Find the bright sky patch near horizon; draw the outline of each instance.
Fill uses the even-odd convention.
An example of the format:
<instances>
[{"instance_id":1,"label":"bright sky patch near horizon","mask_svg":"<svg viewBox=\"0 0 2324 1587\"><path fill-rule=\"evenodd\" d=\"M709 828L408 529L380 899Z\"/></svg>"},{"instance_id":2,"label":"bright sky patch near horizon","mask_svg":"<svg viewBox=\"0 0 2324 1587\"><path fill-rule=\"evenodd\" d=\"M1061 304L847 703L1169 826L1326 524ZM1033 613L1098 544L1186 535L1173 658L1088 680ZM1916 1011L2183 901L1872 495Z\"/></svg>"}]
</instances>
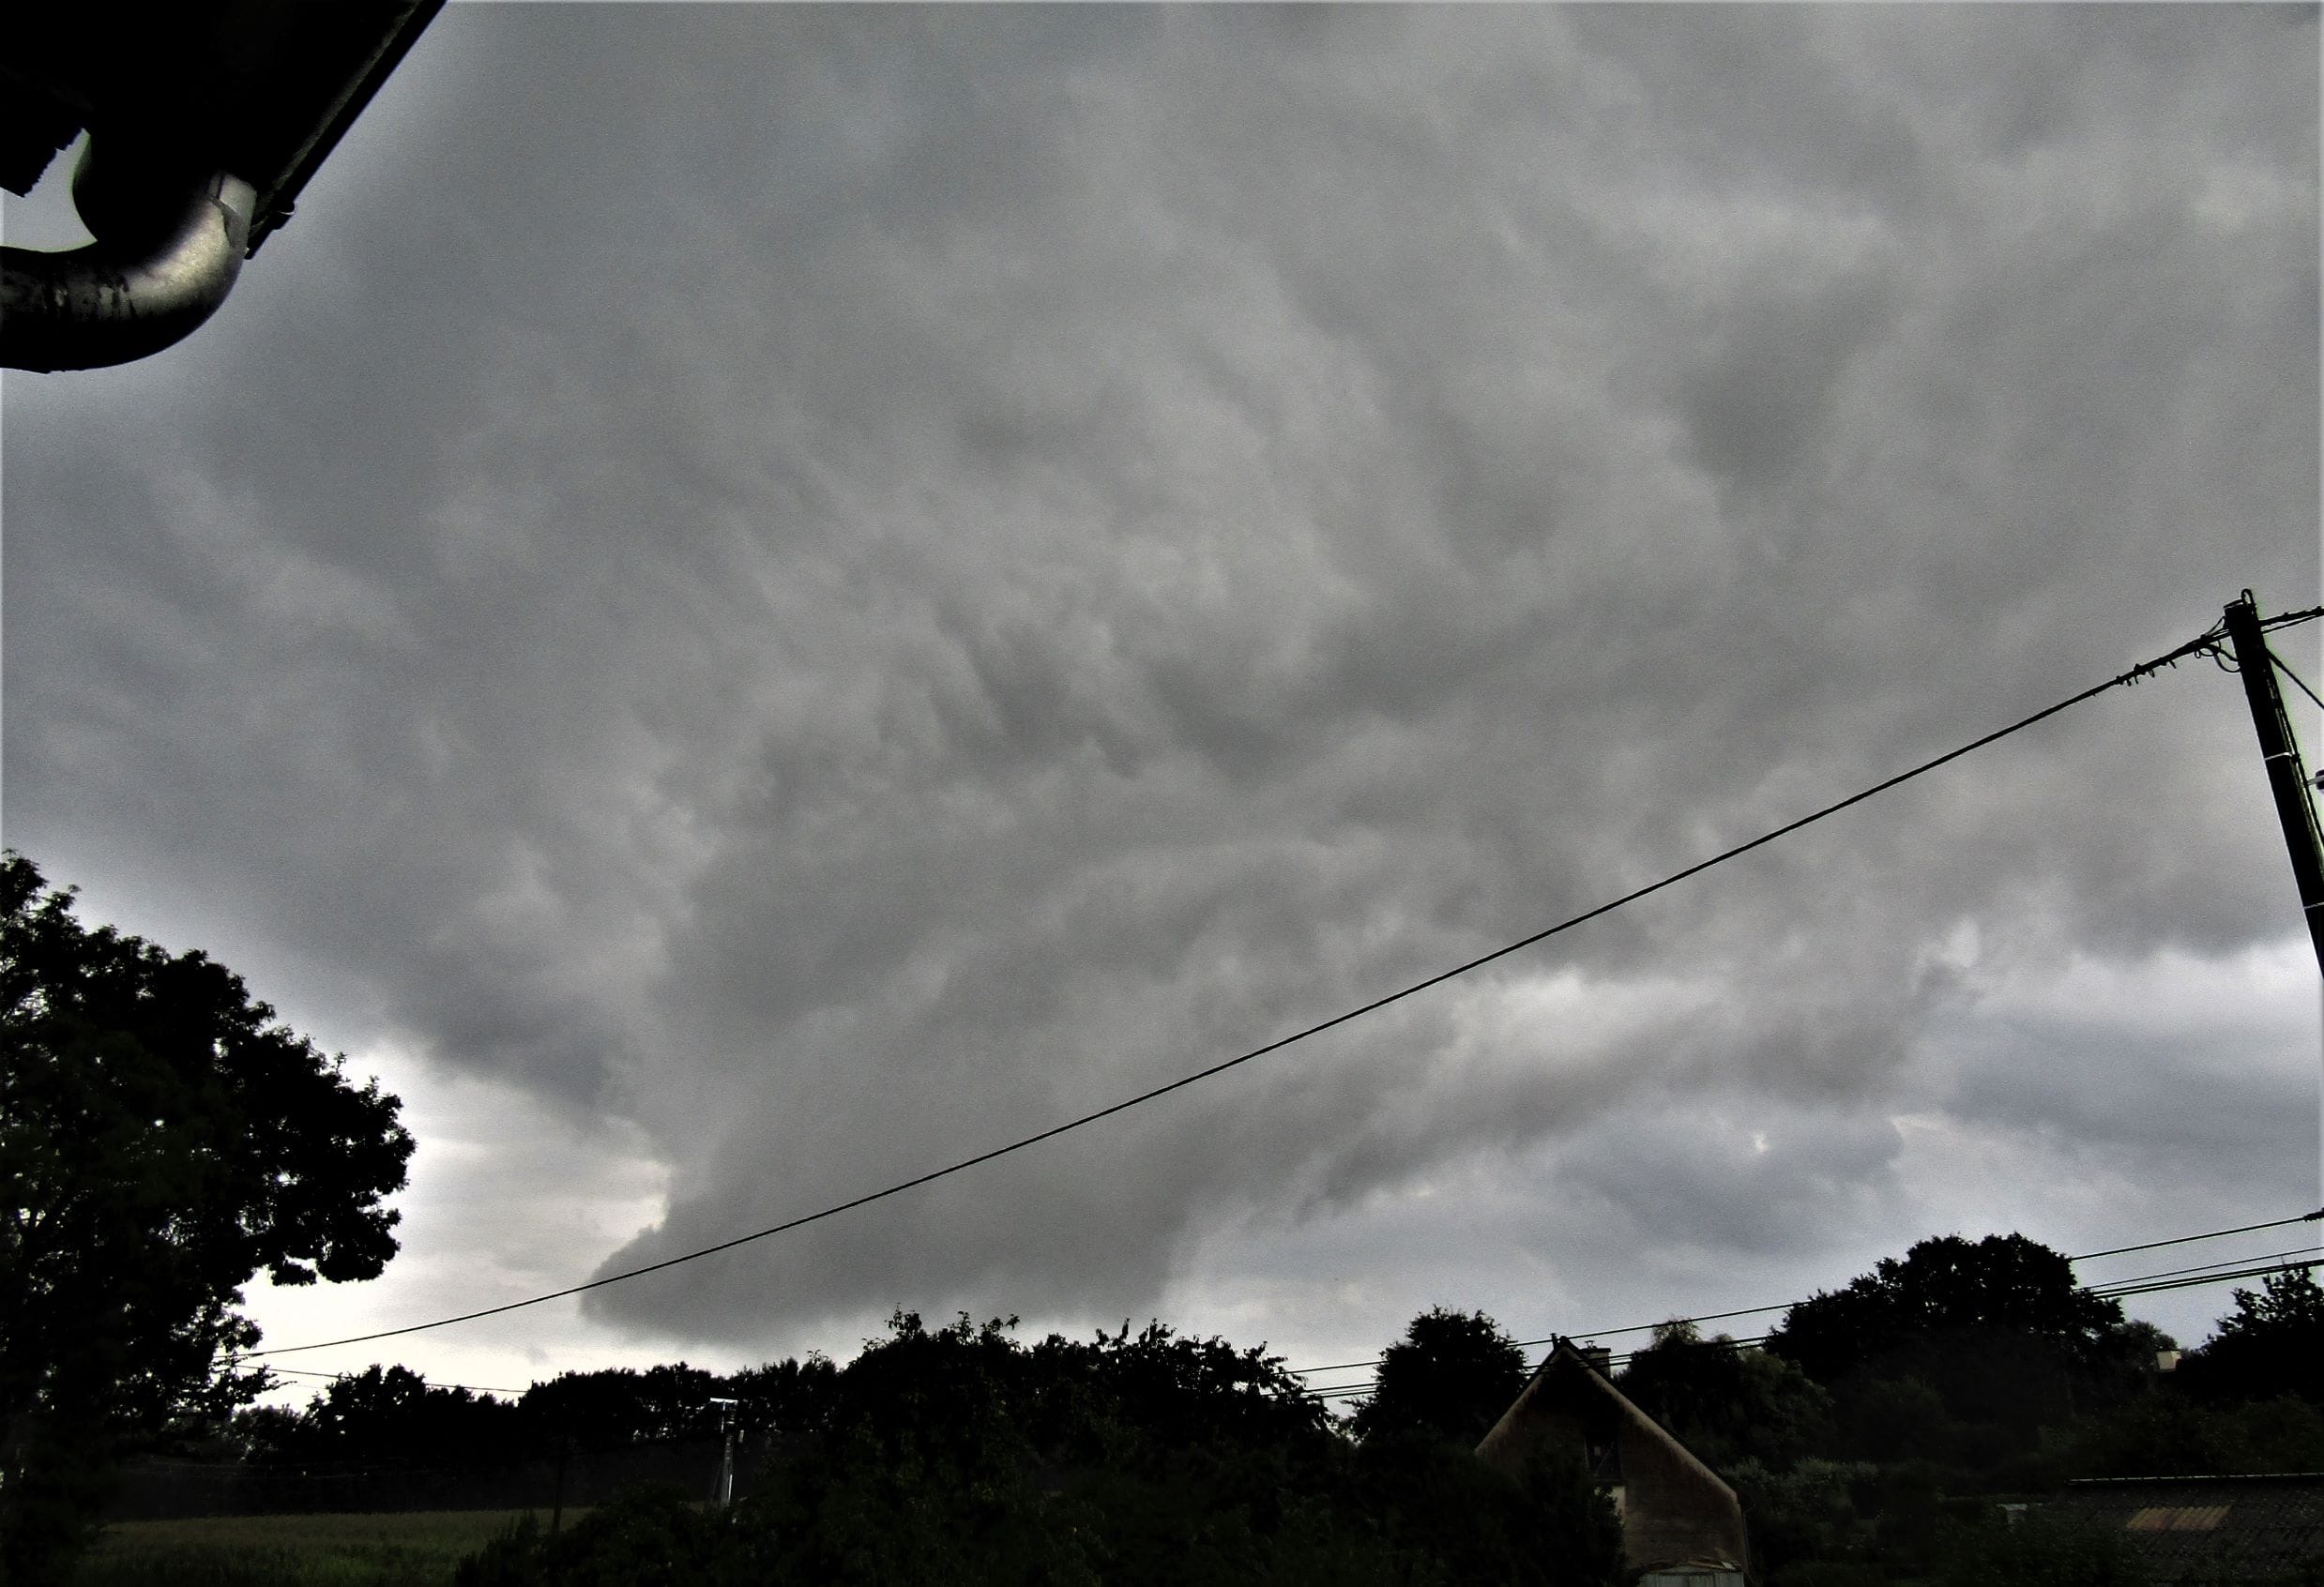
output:
<instances>
[{"instance_id":1,"label":"bright sky patch near horizon","mask_svg":"<svg viewBox=\"0 0 2324 1587\"><path fill-rule=\"evenodd\" d=\"M294 1025L404 1096L419 1140L400 1257L375 1284L251 1295L271 1345L510 1301L810 1212L1199 1067L1586 908L2080 689L2196 634L2247 584L2271 612L2318 601L2317 43L2313 8L1194 9L473 7L438 19L205 329L138 366L6 381L5 835L102 920L231 964ZM2318 986L2237 681L2195 661L1439 991L1042 1148L777 1240L531 1312L284 1363L323 1371L398 1359L443 1379L515 1386L562 1368L851 1353L895 1307L1076 1330L1152 1317L1318 1362L1373 1354L1428 1304L1485 1308L1523 1338L1805 1295L1933 1233L2017 1231L2073 1251L2307 1212L2318 1202ZM2130 1303L2192 1342L2228 1302L2208 1290ZM2317 683L2316 627L2278 636L2286 660Z\"/></svg>"}]
</instances>

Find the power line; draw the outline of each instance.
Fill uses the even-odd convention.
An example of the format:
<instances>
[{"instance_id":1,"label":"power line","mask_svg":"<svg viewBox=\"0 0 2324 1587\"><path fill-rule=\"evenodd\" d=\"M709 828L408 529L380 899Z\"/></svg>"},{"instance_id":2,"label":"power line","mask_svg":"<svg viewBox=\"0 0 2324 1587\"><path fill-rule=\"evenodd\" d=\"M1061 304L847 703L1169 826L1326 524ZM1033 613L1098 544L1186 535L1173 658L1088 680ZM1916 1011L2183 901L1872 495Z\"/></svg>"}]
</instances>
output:
<instances>
[{"instance_id":1,"label":"power line","mask_svg":"<svg viewBox=\"0 0 2324 1587\"><path fill-rule=\"evenodd\" d=\"M1598 1338L1650 1330L1677 1323L1694 1323L1730 1319L1788 1309L1800 1303L1791 1301L1759 1307L1678 1318L1610 1329L1578 1330L1570 1335L1553 1335L1536 1338L1512 1341L1519 1349L1553 1343L1559 1338ZM1295 1374L1303 1375L1308 1373L1349 1369L1378 1365L1381 1358L1374 1357L1361 1361L1288 1369Z\"/></svg>"},{"instance_id":2,"label":"power line","mask_svg":"<svg viewBox=\"0 0 2324 1587\"><path fill-rule=\"evenodd\" d=\"M412 1324L325 1341L243 1353L251 1358L375 1341L503 1314L655 1273L814 1223L968 1170L1101 1121L1305 1040L1484 966L1740 856L2032 726L2112 688L2133 685L2186 657L2217 651L2220 637L2214 630L2126 672L1815 811L1576 915L1294 1033L1173 1081L1006 1144L764 1229L631 1269L518 1300Z\"/></svg>"},{"instance_id":3,"label":"power line","mask_svg":"<svg viewBox=\"0 0 2324 1587\"><path fill-rule=\"evenodd\" d=\"M2272 1258L2291 1253L2275 1253L2270 1258L2249 1259L2262 1263L2229 1272L2180 1277L2196 1270L2174 1270L2099 1286L2085 1286L2088 1292L2104 1299L2212 1285L2316 1268L2324 1263L2324 1247L2309 1247L2295 1260L2276 1262ZM1365 1394L1377 1389L1377 1377L1363 1382L1318 1386L1306 1391L1306 1397L1321 1400ZM1763 1335L1740 1339L1722 1338L1696 1341L1703 1345L1739 1349L1764 1347L1770 1336ZM1640 1353L1635 1351L1609 1353L1609 1368L1624 1367ZM1315 1371L1332 1368L1301 1368L1293 1371ZM1348 1366L1378 1365L1375 1363L1353 1363Z\"/></svg>"},{"instance_id":4,"label":"power line","mask_svg":"<svg viewBox=\"0 0 2324 1587\"><path fill-rule=\"evenodd\" d=\"M2239 1271L2197 1277L2175 1278L2149 1284L2130 1284L2109 1287L2097 1292L2110 1298L2229 1282L2246 1278L2269 1277L2297 1271L2311 1271L2321 1263L2316 1256L2308 1257L2264 1266L2256 1266Z\"/></svg>"},{"instance_id":5,"label":"power line","mask_svg":"<svg viewBox=\"0 0 2324 1587\"><path fill-rule=\"evenodd\" d=\"M2286 1227L2294 1223L2324 1221L2324 1207L2316 1211L2281 1219L2164 1240L2119 1247L2072 1257L2069 1261L2079 1262L2131 1252L2159 1248L2236 1234Z\"/></svg>"},{"instance_id":6,"label":"power line","mask_svg":"<svg viewBox=\"0 0 2324 1587\"><path fill-rule=\"evenodd\" d=\"M1687 1324L1762 1314L1767 1312L1787 1310L1800 1303L1788 1302L1687 1318L1667 1319L1661 1322L1637 1324L1616 1329L1582 1330L1571 1336L1551 1336L1537 1339L1516 1341L1523 1347L1553 1343L1561 1337L1595 1339L1650 1330L1674 1324Z\"/></svg>"},{"instance_id":7,"label":"power line","mask_svg":"<svg viewBox=\"0 0 2324 1587\"><path fill-rule=\"evenodd\" d=\"M450 1390L465 1390L472 1393L522 1396L530 1390L450 1383L428 1378L421 1374L412 1373L425 1387ZM278 1374L327 1379L336 1381L359 1377L362 1373L355 1371L333 1372L270 1366L264 1370Z\"/></svg>"},{"instance_id":8,"label":"power line","mask_svg":"<svg viewBox=\"0 0 2324 1587\"><path fill-rule=\"evenodd\" d=\"M1647 1331L1675 1324L1693 1324L1785 1310L1803 1303L1796 1300L1752 1307L1666 1319L1662 1322L1627 1325L1617 1328L1574 1330L1568 1334L1512 1341L1520 1349L1553 1343L1560 1338L1597 1339ZM2119 1247L2069 1257L2069 1263L2286 1227L2297 1223L2324 1221L2324 1207L2315 1212L2270 1221ZM1382 1358L1375 1357L1359 1361L1288 1369L1295 1375L1376 1367ZM2233 1261L2241 1262L2269 1259L2240 1258ZM2099 1290L2104 1286L2085 1286Z\"/></svg>"},{"instance_id":9,"label":"power line","mask_svg":"<svg viewBox=\"0 0 2324 1587\"><path fill-rule=\"evenodd\" d=\"M2324 1260L2324 1247L2309 1246L2193 1265L2149 1275L2142 1278L2128 1278L2091 1283L2086 1286L2096 1293L2109 1293L2118 1283L2140 1283L2148 1280L2213 1273L2221 1269L2291 1259L2304 1259L2311 1262Z\"/></svg>"},{"instance_id":10,"label":"power line","mask_svg":"<svg viewBox=\"0 0 2324 1587\"><path fill-rule=\"evenodd\" d=\"M2320 707L2324 707L2324 698L2320 698L2270 646L2267 654L2275 666L2280 671L2306 694L2309 699Z\"/></svg>"},{"instance_id":11,"label":"power line","mask_svg":"<svg viewBox=\"0 0 2324 1587\"><path fill-rule=\"evenodd\" d=\"M1322 1399L1373 1392L1377 1388L1379 1381L1375 1378L1359 1383L1327 1386L1309 1391L1307 1398ZM1770 1336L1762 1335L1739 1338L1719 1338L1696 1341L1703 1346L1737 1349L1762 1348ZM1607 1364L1610 1370L1626 1366L1638 1354L1638 1351L1608 1353Z\"/></svg>"},{"instance_id":12,"label":"power line","mask_svg":"<svg viewBox=\"0 0 2324 1587\"><path fill-rule=\"evenodd\" d=\"M2225 638L2225 624L2214 627L2206 637L2211 642L2200 647L2221 670L2232 673L2240 673L2242 670L2241 657L2233 657L2228 648L2215 642ZM2324 615L2324 608L2316 608L2295 612L2284 613L2258 619L2257 630L2262 635L2314 620ZM2268 655L2276 666L2289 672L2270 648Z\"/></svg>"},{"instance_id":13,"label":"power line","mask_svg":"<svg viewBox=\"0 0 2324 1587\"><path fill-rule=\"evenodd\" d=\"M2324 1208L2316 1213L2263 1223L2118 1247L2067 1258L2070 1262L2163 1247L2324 1219ZM1580 1331L1569 1337L1596 1339L1654 1329L1673 1322L1687 1323L1716 1321L1788 1309L1801 1302L1791 1303L1669 1320L1665 1322L1631 1325L1618 1329ZM2140 1282L2133 1279L2109 1281L2083 1286L2104 1294L2114 1282ZM2192 1268L2171 1270L2171 1274L2197 1272L2205 1268L2226 1266L2230 1262L2213 1262ZM1522 1346L1551 1343L1557 1335L1545 1338L1517 1342ZM2271 1258L2239 1258L2233 1262L2265 1261ZM2271 1256L2291 1255L2284 1251ZM2156 1277L2171 1275L2149 1275Z\"/></svg>"}]
</instances>

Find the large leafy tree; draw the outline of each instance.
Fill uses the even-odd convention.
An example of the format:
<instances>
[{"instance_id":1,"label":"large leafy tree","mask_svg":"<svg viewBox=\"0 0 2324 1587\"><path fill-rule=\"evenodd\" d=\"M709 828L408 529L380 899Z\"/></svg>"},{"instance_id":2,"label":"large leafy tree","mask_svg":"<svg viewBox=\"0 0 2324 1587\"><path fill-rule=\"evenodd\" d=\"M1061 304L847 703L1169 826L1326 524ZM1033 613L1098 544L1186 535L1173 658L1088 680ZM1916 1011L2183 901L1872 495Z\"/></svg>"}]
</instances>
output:
<instances>
[{"instance_id":1,"label":"large leafy tree","mask_svg":"<svg viewBox=\"0 0 2324 1587\"><path fill-rule=\"evenodd\" d=\"M1677 1322L1658 1326L1649 1344L1636 1352L1616 1382L1621 1392L1673 1431L1691 1451L1718 1470L1747 1459L1775 1470L1786 1469L1830 1442L1830 1396L1791 1362L1763 1352L1746 1352L1726 1335L1705 1340L1690 1322Z\"/></svg>"},{"instance_id":2,"label":"large leafy tree","mask_svg":"<svg viewBox=\"0 0 2324 1587\"><path fill-rule=\"evenodd\" d=\"M496 1541L460 1572L468 1587L528 1587L554 1582L725 1581L843 1587L894 1582L1114 1584L1123 1587L1328 1583L1333 1587L1487 1580L1520 1587L1611 1587L1626 1579L1618 1521L1578 1463L1547 1464L1514 1481L1457 1446L1422 1438L1387 1438L1358 1447L1337 1435L1302 1384L1263 1351L1178 1336L1163 1324L1021 1346L1001 1320L926 1328L915 1313L898 1312L888 1339L871 1344L818 1398L820 1438L797 1442L761 1471L754 1491L730 1510L653 1499L604 1505L554 1539L521 1533Z\"/></svg>"},{"instance_id":3,"label":"large leafy tree","mask_svg":"<svg viewBox=\"0 0 2324 1587\"><path fill-rule=\"evenodd\" d=\"M2095 1366L2119 1353L2124 1322L2119 1303L2093 1294L2076 1285L2068 1257L2015 1233L1971 1240L1946 1235L1916 1243L1902 1260L1885 1259L1840 1291L1820 1293L1791 1307L1767 1339L1767 1348L1825 1383L1908 1356L1930 1342L1957 1342L1970 1336L2007 1336L2039 1342L2066 1359Z\"/></svg>"},{"instance_id":4,"label":"large leafy tree","mask_svg":"<svg viewBox=\"0 0 2324 1587\"><path fill-rule=\"evenodd\" d=\"M2215 1338L2184 1359L2180 1378L2190 1392L2212 1400L2256 1400L2289 1395L2324 1406L2324 1286L2318 1286L2312 1267L2266 1276L2260 1290L2236 1289L2231 1314L2220 1320Z\"/></svg>"},{"instance_id":5,"label":"large leafy tree","mask_svg":"<svg viewBox=\"0 0 2324 1587\"><path fill-rule=\"evenodd\" d=\"M640 1371L623 1368L567 1373L533 1385L521 1399L525 1417L545 1447L565 1443L580 1449L604 1449L645 1441L717 1438L723 1422L712 1397L735 1395L735 1385L682 1362Z\"/></svg>"},{"instance_id":6,"label":"large leafy tree","mask_svg":"<svg viewBox=\"0 0 2324 1587\"><path fill-rule=\"evenodd\" d=\"M240 978L197 951L174 955L135 937L77 922L69 891L50 889L30 859L0 853L0 1567L19 1580L40 1580L77 1542L124 1442L158 1432L179 1417L218 1414L257 1393L264 1374L233 1370L223 1358L258 1341L258 1329L235 1311L243 1285L262 1270L278 1285L375 1277L397 1247L384 1198L403 1186L413 1141L397 1122L398 1098L345 1080L339 1066L251 999Z\"/></svg>"},{"instance_id":7,"label":"large leafy tree","mask_svg":"<svg viewBox=\"0 0 2324 1587\"><path fill-rule=\"evenodd\" d=\"M371 1468L513 1465L536 1453L524 1436L518 1404L458 1386L436 1386L403 1366L373 1366L363 1372L341 1377L315 1395L302 1413L271 1407L241 1413L235 1423L254 1464Z\"/></svg>"},{"instance_id":8,"label":"large leafy tree","mask_svg":"<svg viewBox=\"0 0 2324 1587\"><path fill-rule=\"evenodd\" d=\"M1437 1307L1414 1318L1402 1339L1389 1346L1382 1356L1375 1393L1358 1406L1351 1424L1358 1437L1367 1442L1389 1436L1420 1436L1473 1447L1513 1402L1526 1382L1526 1358L1522 1351L1490 1316Z\"/></svg>"},{"instance_id":9,"label":"large leafy tree","mask_svg":"<svg viewBox=\"0 0 2324 1587\"><path fill-rule=\"evenodd\" d=\"M1952 1235L1925 1240L1844 1288L1794 1306L1768 1339L1768 1352L1795 1364L1832 1394L1838 1454L1882 1462L1927 1461L1950 1471L1949 1482L2027 1483L2042 1478L2043 1433L2118 1402L2140 1382L2139 1357L2151 1361L2152 1332L2126 1324L2118 1303L2078 1287L2067 1256L2013 1233L1972 1241Z\"/></svg>"}]
</instances>

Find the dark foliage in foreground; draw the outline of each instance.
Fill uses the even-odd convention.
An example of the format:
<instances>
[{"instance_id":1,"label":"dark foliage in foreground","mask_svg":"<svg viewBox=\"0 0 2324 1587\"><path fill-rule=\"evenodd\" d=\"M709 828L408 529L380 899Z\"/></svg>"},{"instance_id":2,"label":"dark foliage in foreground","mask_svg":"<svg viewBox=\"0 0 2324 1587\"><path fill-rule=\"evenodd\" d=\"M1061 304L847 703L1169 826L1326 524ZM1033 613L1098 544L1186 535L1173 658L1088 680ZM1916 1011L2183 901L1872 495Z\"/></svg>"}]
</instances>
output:
<instances>
[{"instance_id":1,"label":"dark foliage in foreground","mask_svg":"<svg viewBox=\"0 0 2324 1587\"><path fill-rule=\"evenodd\" d=\"M1661 1330L1618 1380L1625 1391L1721 1472L1743 1500L1756 1573L1771 1587L1883 1587L1890 1582L2091 1587L2130 1579L2126 1557L2105 1541L2038 1522L2002 1528L1995 1518L1999 1498L2040 1504L2073 1478L2324 1471L2324 1294L2307 1271L2271 1276L2260 1291L2238 1291L2215 1338L2165 1373L2156 1360L2170 1339L2074 1287L2065 1258L2017 1236L1926 1241L1844 1288L1792 1307L1758 1354L1677 1324Z\"/></svg>"},{"instance_id":2,"label":"dark foliage in foreground","mask_svg":"<svg viewBox=\"0 0 2324 1587\"><path fill-rule=\"evenodd\" d=\"M398 1099L345 1081L338 1064L284 1026L223 966L74 920L70 892L48 889L33 862L10 851L0 858L0 1577L31 1583L53 1579L84 1542L121 1451L187 1420L214 1420L261 1389L261 1376L222 1368L220 1353L254 1344L258 1330L235 1311L242 1285L263 1269L279 1285L374 1277L396 1249L384 1197L402 1186L413 1141L396 1121Z\"/></svg>"},{"instance_id":3,"label":"dark foliage in foreground","mask_svg":"<svg viewBox=\"0 0 2324 1587\"><path fill-rule=\"evenodd\" d=\"M1335 1427L1274 1360L1161 1327L1021 1345L1002 1322L928 1330L909 1313L844 1369L816 1356L722 1378L687 1366L565 1375L508 1402L430 1385L395 1368L334 1383L305 1411L244 1413L240 1440L257 1465L496 1463L575 1448L714 1439L727 1396L749 1451L775 1451L750 1497L731 1514L646 1499L615 1507L555 1538L527 1532L471 1564L478 1583L654 1579L868 1581L1595 1580L1618 1570L1601 1506L1572 1472L1509 1484L1467 1456L1474 1434L1516 1395L1522 1358L1491 1318L1434 1307L1388 1350L1370 1413ZM1887 1583L2104 1584L2124 1568L2118 1554L2045 1528L1994 1530L1998 1497L2037 1502L2071 1477L2324 1469L2324 1397L2314 1392L2324 1298L2304 1273L2238 1292L2218 1338L2166 1375L2154 1363L2167 1338L2071 1292L2061 1259L2018 1239L1929 1242L1841 1292L1794 1308L1778 1336L1809 1341L1826 1380L1791 1358L1667 1325L1635 1354L1617 1382L1731 1483L1744 1502L1756 1579L1771 1587L1887 1587Z\"/></svg>"},{"instance_id":4,"label":"dark foliage in foreground","mask_svg":"<svg viewBox=\"0 0 2324 1587\"><path fill-rule=\"evenodd\" d=\"M1356 1407L1351 1429L1366 1443L1387 1436L1422 1436L1473 1448L1506 1412L1525 1384L1527 1365L1523 1352L1491 1317L1435 1307L1415 1318L1403 1338L1386 1348L1380 1363L1375 1392Z\"/></svg>"},{"instance_id":5,"label":"dark foliage in foreground","mask_svg":"<svg viewBox=\"0 0 2324 1587\"><path fill-rule=\"evenodd\" d=\"M2190 1391L2213 1403L2233 1403L2292 1397L2324 1410L2324 1292L2310 1269L2264 1277L2260 1291L2237 1290L2232 1314L2221 1320L2216 1338L2184 1362L2185 1383Z\"/></svg>"},{"instance_id":6,"label":"dark foliage in foreground","mask_svg":"<svg viewBox=\"0 0 2324 1587\"><path fill-rule=\"evenodd\" d=\"M1623 1578L1618 1526L1579 1469L1539 1472L1522 1485L1498 1475L1460 1448L1425 1436L1384 1436L1351 1445L1273 1359L1218 1341L1179 1338L1160 1324L1080 1343L1055 1338L1022 1347L999 1322L929 1331L906 1313L842 1373L818 1449L784 1459L752 1498L725 1513L652 1495L603 1508L558 1538L524 1531L489 1548L462 1570L468 1587L548 1583L1446 1583L1488 1580L1552 1587L1599 1587Z\"/></svg>"}]
</instances>

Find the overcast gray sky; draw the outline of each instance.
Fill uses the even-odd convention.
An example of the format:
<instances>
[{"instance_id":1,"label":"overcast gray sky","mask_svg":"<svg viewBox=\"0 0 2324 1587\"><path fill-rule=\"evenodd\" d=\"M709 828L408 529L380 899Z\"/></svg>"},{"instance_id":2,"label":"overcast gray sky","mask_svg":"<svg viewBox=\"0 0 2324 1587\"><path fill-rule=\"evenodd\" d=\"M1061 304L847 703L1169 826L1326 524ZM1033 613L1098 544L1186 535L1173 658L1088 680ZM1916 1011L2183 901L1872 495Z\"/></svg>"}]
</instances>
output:
<instances>
[{"instance_id":1,"label":"overcast gray sky","mask_svg":"<svg viewBox=\"0 0 2324 1587\"><path fill-rule=\"evenodd\" d=\"M141 365L6 383L5 835L106 921L232 963L294 1024L403 1094L420 1140L401 1257L374 1285L251 1298L274 1345L488 1305L748 1232L1106 1104L1562 919L2192 639L2247 584L2274 611L2318 600L2317 43L2314 8L1172 9L459 6L435 23L205 329ZM895 1306L1075 1329L1154 1316L1314 1362L1373 1353L1430 1303L1486 1308L1523 1338L1797 1297L1933 1233L2015 1230L2074 1251L2302 1213L2318 1203L2319 986L2237 680L2198 660L1455 984L1027 1154L744 1250L491 1322L294 1360L321 1370L387 1359L489 1385L590 1364L850 1353ZM2133 1307L2193 1337L2227 1304L2216 1290ZM2092 1266L2093 1277L2182 1264L2164 1252ZM2315 682L2316 627L2279 639Z\"/></svg>"}]
</instances>

